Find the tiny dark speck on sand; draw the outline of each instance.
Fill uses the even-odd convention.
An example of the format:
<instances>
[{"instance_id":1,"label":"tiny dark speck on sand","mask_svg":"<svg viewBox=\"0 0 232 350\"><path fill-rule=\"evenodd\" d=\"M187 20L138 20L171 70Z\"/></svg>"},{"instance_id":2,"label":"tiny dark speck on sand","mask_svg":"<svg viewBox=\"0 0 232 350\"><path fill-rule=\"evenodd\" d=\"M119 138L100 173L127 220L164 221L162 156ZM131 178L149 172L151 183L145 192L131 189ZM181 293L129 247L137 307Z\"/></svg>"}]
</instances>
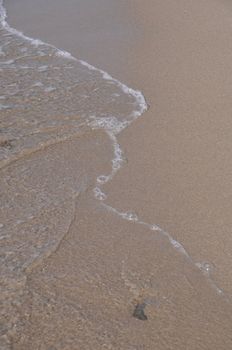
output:
<instances>
[{"instance_id":1,"label":"tiny dark speck on sand","mask_svg":"<svg viewBox=\"0 0 232 350\"><path fill-rule=\"evenodd\" d=\"M141 303L137 304L133 313L133 316L138 319L141 320L143 320L144 321L148 319L144 312L144 310L146 306L146 304L144 303Z\"/></svg>"}]
</instances>

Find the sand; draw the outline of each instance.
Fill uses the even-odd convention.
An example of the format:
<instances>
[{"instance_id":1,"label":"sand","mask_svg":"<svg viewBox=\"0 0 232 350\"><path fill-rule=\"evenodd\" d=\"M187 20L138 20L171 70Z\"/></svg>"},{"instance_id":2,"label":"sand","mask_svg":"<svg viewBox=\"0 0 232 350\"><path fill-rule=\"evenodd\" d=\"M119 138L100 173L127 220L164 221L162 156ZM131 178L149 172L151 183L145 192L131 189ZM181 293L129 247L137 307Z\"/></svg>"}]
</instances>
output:
<instances>
[{"instance_id":1,"label":"sand","mask_svg":"<svg viewBox=\"0 0 232 350\"><path fill-rule=\"evenodd\" d=\"M128 85L143 92L151 108L118 137L129 161L105 188L109 196L107 203L123 211L134 210L144 222L158 224L183 245L191 258L187 259L170 245L166 238L150 231L146 227L119 219L117 215L98 206L87 190L78 202L71 226L56 252L32 269L27 276L28 304L30 310L25 318L21 334L14 343L14 349L166 349L230 349L232 345L231 327L232 323L231 308L232 278L231 271L232 255L231 222L232 174L231 150L232 70L231 30L232 7L228 2L210 1L156 0L132 1L99 1L97 5L94 1L38 1L21 0L16 3L10 0L6 4L9 14L9 22L15 27L71 52L75 56L103 69ZM138 320L133 315L136 305L145 303L146 320ZM210 279L196 267L196 262L210 270ZM215 285L224 291L220 294L216 291Z\"/></svg>"}]
</instances>

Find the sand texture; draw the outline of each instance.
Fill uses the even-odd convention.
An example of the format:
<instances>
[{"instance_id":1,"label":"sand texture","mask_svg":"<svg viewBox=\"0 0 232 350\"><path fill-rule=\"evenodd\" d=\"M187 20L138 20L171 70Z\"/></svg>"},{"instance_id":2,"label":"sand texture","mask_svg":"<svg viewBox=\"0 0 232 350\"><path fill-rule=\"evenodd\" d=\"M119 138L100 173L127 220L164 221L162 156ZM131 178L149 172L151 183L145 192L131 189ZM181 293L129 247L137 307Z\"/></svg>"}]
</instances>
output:
<instances>
[{"instance_id":1,"label":"sand texture","mask_svg":"<svg viewBox=\"0 0 232 350\"><path fill-rule=\"evenodd\" d=\"M19 276L18 289L13 287L12 295L20 290L20 306L9 304L9 312L15 315L17 326L10 334L11 348L15 350L104 350L227 350L232 349L232 234L232 156L231 118L232 104L232 6L229 2L213 0L130 0L68 1L36 0L7 0L6 4L10 24L31 36L49 42L106 71L132 88L142 91L149 106L148 110L117 137L125 155L124 165L111 181L103 187L108 196L105 202L94 199L93 192L96 176L110 172L113 150L112 143L103 131L89 131L30 155L2 169L0 175L2 187L7 183L6 197L20 188L18 201L32 201L21 188L29 184L9 182L9 178L27 166L30 170L30 188L43 187L43 179L54 175L54 179L46 182L46 190L58 204L55 213L41 218L57 231L59 242L47 256L33 264ZM68 193L61 203L55 190L56 186ZM75 190L75 183L83 173L89 174ZM150 224L157 224L163 230L152 230ZM119 213L137 213L126 217ZM72 191L72 201L66 198Z\"/></svg>"}]
</instances>

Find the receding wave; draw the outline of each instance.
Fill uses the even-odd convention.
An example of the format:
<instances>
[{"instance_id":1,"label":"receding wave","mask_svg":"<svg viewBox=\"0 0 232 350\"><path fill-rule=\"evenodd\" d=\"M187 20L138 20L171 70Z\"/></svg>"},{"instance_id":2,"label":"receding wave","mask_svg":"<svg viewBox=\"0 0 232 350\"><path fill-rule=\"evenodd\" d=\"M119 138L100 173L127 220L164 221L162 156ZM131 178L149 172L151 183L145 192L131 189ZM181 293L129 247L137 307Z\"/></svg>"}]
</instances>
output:
<instances>
[{"instance_id":1,"label":"receding wave","mask_svg":"<svg viewBox=\"0 0 232 350\"><path fill-rule=\"evenodd\" d=\"M2 304L1 315L6 322L1 330L0 348L11 349L11 337L15 337L14 331L20 327L19 305L24 305L27 295L25 271L55 251L71 226L76 214L76 203L85 191L92 190L95 198L101 201L104 209L116 214L122 219L134 222L164 237L191 265L196 265L183 246L157 225L143 222L134 211L122 212L104 203L108 195L103 190L104 184L112 178L124 161L123 153L117 141L117 135L148 108L141 92L132 89L113 78L107 73L71 56L72 55L53 46L28 37L9 26L6 21L6 12L0 0L0 66L1 82L0 105L0 158L1 218L0 223L2 292L0 297ZM213 288L222 296L224 292L216 286L209 276L210 264L197 264L199 272L203 272ZM111 159L111 164L105 171L104 163L108 164ZM17 300L17 309L11 301ZM73 152L71 162L69 155Z\"/></svg>"},{"instance_id":2,"label":"receding wave","mask_svg":"<svg viewBox=\"0 0 232 350\"><path fill-rule=\"evenodd\" d=\"M104 72L91 66L85 62L75 59L71 55L43 42L29 38L9 27L5 19L6 15L1 5L1 15L0 34L1 38L0 55L1 85L2 84L0 100L1 125L0 146L0 164L3 166L26 152L30 152L60 139L64 139L77 132L84 127L91 126L91 123L105 129L110 128L117 132L121 130L145 110L146 104L141 93L130 89Z\"/></svg>"},{"instance_id":3,"label":"receding wave","mask_svg":"<svg viewBox=\"0 0 232 350\"><path fill-rule=\"evenodd\" d=\"M97 159L101 159L104 146L104 135L97 129L102 129L107 132L111 139L134 120L146 109L146 103L141 93L127 87L103 71L73 57L68 53L53 46L28 37L9 26L6 20L6 12L0 0L0 65L1 81L0 104L0 125L1 211L0 234L1 244L1 272L3 287L1 295L3 299L2 316L5 321L3 333L3 348L8 348L9 339L4 337L12 327L12 319L18 319L12 300L22 299L22 292L25 288L25 278L24 271L54 251L68 230L74 214L76 200L95 180L101 168ZM70 164L68 147L64 148L64 142L68 139L77 152L75 173L70 169ZM120 150L113 161L115 169L119 167L122 160ZM46 154L42 152L45 148L49 149ZM56 148L50 148L55 144Z\"/></svg>"}]
</instances>

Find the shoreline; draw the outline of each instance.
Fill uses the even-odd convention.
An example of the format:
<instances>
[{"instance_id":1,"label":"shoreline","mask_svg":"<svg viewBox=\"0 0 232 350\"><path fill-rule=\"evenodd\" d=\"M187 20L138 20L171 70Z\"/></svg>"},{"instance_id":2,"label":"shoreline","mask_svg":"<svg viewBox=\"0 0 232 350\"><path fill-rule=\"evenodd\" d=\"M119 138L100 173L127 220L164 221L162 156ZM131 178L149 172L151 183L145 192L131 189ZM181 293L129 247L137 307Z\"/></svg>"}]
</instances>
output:
<instances>
[{"instance_id":1,"label":"shoreline","mask_svg":"<svg viewBox=\"0 0 232 350\"><path fill-rule=\"evenodd\" d=\"M69 247L64 241L57 253L44 262L28 276L30 290L41 290L40 298L44 294L62 294L65 280L57 287L46 279L49 275L57 276L61 270L71 287L64 292L64 298L73 298L78 305L78 298L71 293L73 288L80 297L82 307L90 313L86 319L78 309L79 316L75 320L77 328L81 317L86 323L80 331L83 343L88 337L89 344L82 345L83 349L95 348L100 349L106 338L94 341L98 327L90 314L95 310L98 320L107 330L107 339L120 339L122 328L127 324L133 335L131 341L124 332L120 343L113 345L113 349L134 346L137 342L147 350L156 343L160 349L174 341L178 343L177 349L185 349L187 341L190 349L202 349L202 341L206 350L212 346L219 346L226 349L230 346L229 327L231 320L229 316L230 306L215 295L199 272L190 266L166 246L166 241L160 238L148 238L145 231L126 222L121 222L121 229L117 227L120 219L116 220L109 214L104 213L105 218L99 219L98 214L104 211L100 206L95 206L87 195L79 209L83 216L81 225L76 218L68 236L79 252L79 257L72 253L67 267L63 266ZM204 131L199 124L200 120L195 118L200 109L193 109L187 121L183 112L187 113L201 95L197 92L198 84L188 93L189 81L182 80L187 71L193 86L197 67L190 67L188 63L189 56L184 55L182 64L187 70L175 72L176 66L170 59L163 63L164 53L176 51L176 46L169 43L169 36L173 28L178 36L181 50L195 46L196 42L186 44L191 34L195 37L194 29L198 28L199 23L182 23L176 28L170 18L178 19L182 0L176 10L170 3L164 5L158 0L155 5L158 12L154 15L152 2L148 1L142 10L136 1L132 15L139 14L139 18L133 16L132 27L142 20L156 16L158 29L165 27L167 32L156 38L162 50L158 55L154 49L150 58L151 42L155 45L152 21L142 25L146 40L140 43L139 48L132 45L121 55L125 58L130 53L130 67L126 65L118 75L125 75L130 87L140 86L152 107L146 115L135 122L118 137L130 162L121 169L112 182L104 186L109 194L109 203L114 207L123 210L134 209L145 222L154 222L173 234L176 240L184 243L196 263L205 261L210 266L213 279L229 293L231 289L230 268L230 241L227 231L221 239L222 247L218 248L218 227L212 235L212 228L217 222L196 221L198 211L204 215L208 205L213 212L220 199L217 195L211 202L197 200L196 189L207 197L212 196L217 177L212 178L211 188L206 187L208 179L203 182L205 172L213 170L210 155L216 151L211 143L213 134L203 138L211 120L204 120ZM42 326L40 319L46 320L46 309L42 308L39 300L34 300L32 323L26 330L28 347L39 343L40 339L36 333L36 328L38 321L45 335L45 342L49 343L49 331ZM140 325L135 324L131 316L135 301L141 303L148 299L152 301L147 305L149 325L142 326L142 341ZM70 332L72 319L64 312L64 320L59 329L65 339ZM166 338L164 323L169 321L170 312L174 312L173 324L169 324L171 336ZM81 242L87 253L83 257L74 233L79 226ZM97 298L92 304L83 296L86 292L91 299L91 290L96 288ZM162 255L162 248L172 256L175 264L167 263ZM198 11L197 5L189 4L182 14L187 15L190 10ZM167 101L176 86L181 88L167 106ZM127 250L122 252L115 237L115 231ZM101 317L98 307L101 303L109 307L110 313L106 309ZM164 297L169 299L168 303L163 305L158 311L156 305ZM54 311L51 317L56 325L61 315ZM215 4L212 11L224 15L219 4ZM80 270L73 268L83 260L88 264ZM161 336L151 335L154 327L158 327ZM225 241L228 245L228 255L222 256ZM86 45L85 50L92 54L91 40ZM112 71L120 70L120 64L112 63ZM200 23L207 33L211 23ZM156 274L154 285L159 284L158 292L149 280L153 278ZM87 219L90 208L96 220ZM107 266L107 279L102 274L103 266ZM82 287L78 286L82 275L86 278ZM113 48L125 47L125 42L116 44ZM194 285L200 286L197 290L198 296L193 294ZM62 299L53 302L63 308ZM168 66L170 70L170 77L164 78ZM145 79L153 66L151 79ZM147 66L139 71L143 59ZM121 231L125 230L130 238L125 238ZM183 320L183 310L190 310ZM219 336L213 333L219 329L219 322L221 332ZM196 151L201 155L200 159L194 158ZM197 345L193 342L198 335L200 340ZM204 145L205 157L199 152ZM208 334L203 333L206 323L208 327ZM208 170L200 168L205 161ZM149 247L151 241L154 245L154 253ZM109 318L113 321L110 326L105 323ZM203 305L206 315L201 314L201 305ZM125 259L129 261L125 268L122 263ZM224 222L230 218L224 212ZM192 333L192 339L188 340L190 328ZM208 9L209 4L206 0L204 10ZM104 59L110 64L110 55ZM193 227L198 236L192 236ZM118 246L116 256L114 250L114 245ZM101 231L99 240L94 237ZM197 135L198 143L192 142ZM69 269L75 274L68 276ZM50 285L44 290L43 283ZM213 95L206 96L210 102ZM78 281L73 281L74 275L78 277ZM158 267L163 270L161 274L157 271ZM186 33L182 34L182 28L186 28ZM34 334L34 340L30 340L30 335ZM127 314L125 307L132 310ZM153 62L154 58L159 59L158 63ZM222 120L216 120L215 127ZM96 60L102 59L98 53ZM96 281L95 274L101 276ZM122 323L118 322L122 313ZM197 171L190 173L195 166ZM101 294L104 290L104 297L102 301ZM204 299L207 293L210 300ZM108 348L112 342L107 340ZM159 259L153 256L155 251ZM115 335L113 327L118 330ZM171 84L168 89L165 83ZM220 160L221 152L216 159ZM176 292L172 296L172 288ZM150 32L152 39L148 40ZM209 73L214 68L210 66ZM182 275L182 269L187 272ZM110 305L113 299L112 310Z\"/></svg>"}]
</instances>

